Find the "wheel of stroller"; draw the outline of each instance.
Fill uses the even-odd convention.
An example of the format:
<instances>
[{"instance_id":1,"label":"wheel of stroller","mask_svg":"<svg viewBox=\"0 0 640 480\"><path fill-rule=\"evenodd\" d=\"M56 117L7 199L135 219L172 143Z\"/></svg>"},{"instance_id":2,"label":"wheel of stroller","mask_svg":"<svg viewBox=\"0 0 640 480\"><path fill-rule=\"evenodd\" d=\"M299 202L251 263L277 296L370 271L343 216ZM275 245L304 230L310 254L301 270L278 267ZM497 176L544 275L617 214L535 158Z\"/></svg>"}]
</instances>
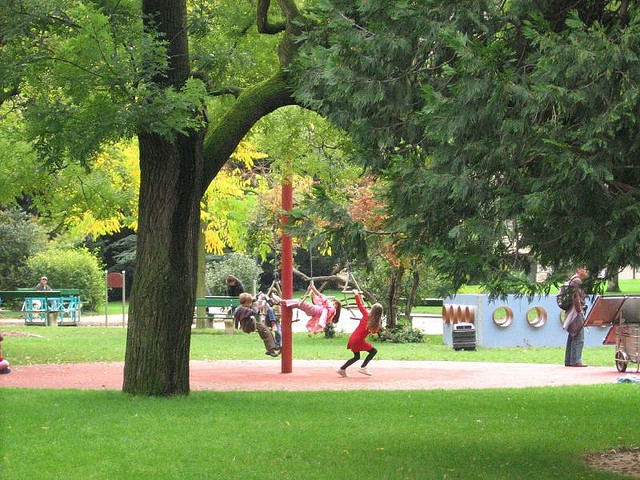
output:
<instances>
[{"instance_id":1,"label":"wheel of stroller","mask_svg":"<svg viewBox=\"0 0 640 480\"><path fill-rule=\"evenodd\" d=\"M617 351L615 355L615 359L616 367L618 372L625 372L627 368L628 362L628 356L625 352L621 351Z\"/></svg>"}]
</instances>

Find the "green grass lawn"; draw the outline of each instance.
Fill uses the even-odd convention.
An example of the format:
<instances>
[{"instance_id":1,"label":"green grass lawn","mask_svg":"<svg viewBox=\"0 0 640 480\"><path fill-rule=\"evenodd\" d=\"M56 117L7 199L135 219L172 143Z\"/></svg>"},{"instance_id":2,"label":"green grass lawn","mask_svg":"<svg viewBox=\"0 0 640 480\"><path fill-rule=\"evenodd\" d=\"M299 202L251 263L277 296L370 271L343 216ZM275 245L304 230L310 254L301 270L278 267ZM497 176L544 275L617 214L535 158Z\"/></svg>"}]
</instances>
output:
<instances>
[{"instance_id":1,"label":"green grass lawn","mask_svg":"<svg viewBox=\"0 0 640 480\"><path fill-rule=\"evenodd\" d=\"M187 397L165 399L130 397L118 392L98 391L4 389L2 393L2 455L0 476L3 480L76 479L213 479L272 480L287 479L350 480L358 478L389 479L617 479L615 475L591 470L580 461L584 453L612 448L621 445L640 445L637 417L638 385L615 384L603 386L462 391L238 392L196 392Z\"/></svg>"},{"instance_id":2,"label":"green grass lawn","mask_svg":"<svg viewBox=\"0 0 640 480\"><path fill-rule=\"evenodd\" d=\"M640 432L637 427L638 384L621 384L515 389L407 391L271 392L194 392L185 397L169 398L134 397L113 391L48 390L3 388L0 376L2 449L0 460L0 477L4 480L166 479L277 480L286 479L351 480L359 477L378 479L620 479L614 474L592 470L582 463L583 454L625 446L640 447ZM31 336L6 336L2 352L15 365L45 363L123 361L127 329L116 327L5 327L2 331L24 331ZM563 363L564 348L478 348L476 352L456 351L442 344L442 336L429 336L424 344L394 344L377 342L378 359ZM210 330L193 332L191 358L195 360L236 359L264 359L262 344L257 334L227 335ZM346 334L333 339L296 333L293 342L295 359L346 359ZM613 347L585 347L584 360L590 364L613 367Z\"/></svg>"},{"instance_id":3,"label":"green grass lawn","mask_svg":"<svg viewBox=\"0 0 640 480\"><path fill-rule=\"evenodd\" d=\"M622 446L640 446L640 432L636 427L638 384L613 384L593 386L463 391L239 392L194 392L187 397L159 398L133 397L112 391L2 389L0 426L3 442L0 471L2 480L95 479L351 479L363 476L379 479L520 479L612 479L620 477L588 469L581 460L583 454ZM4 343L4 353L15 365L33 363L123 361L126 330L118 327L13 327L3 329L29 332L32 336L8 336ZM430 336L424 344L401 344L377 343L380 359L562 363L563 348L480 348L475 352L456 352L442 344L441 336ZM226 335L207 330L192 335L192 359L264 359L261 342L257 334ZM294 358L342 359L347 356L345 335L332 339L304 334L294 334ZM613 367L611 347L585 347L585 361Z\"/></svg>"}]
</instances>

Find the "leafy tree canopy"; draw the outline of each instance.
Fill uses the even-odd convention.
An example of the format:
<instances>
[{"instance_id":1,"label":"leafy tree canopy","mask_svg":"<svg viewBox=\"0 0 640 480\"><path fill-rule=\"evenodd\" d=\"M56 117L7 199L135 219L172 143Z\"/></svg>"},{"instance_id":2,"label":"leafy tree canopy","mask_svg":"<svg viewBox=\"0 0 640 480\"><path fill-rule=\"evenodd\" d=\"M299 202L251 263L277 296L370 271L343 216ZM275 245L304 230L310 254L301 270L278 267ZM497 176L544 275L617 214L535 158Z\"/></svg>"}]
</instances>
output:
<instances>
[{"instance_id":1,"label":"leafy tree canopy","mask_svg":"<svg viewBox=\"0 0 640 480\"><path fill-rule=\"evenodd\" d=\"M377 2L319 1L312 47L305 48L297 96L345 127L360 141L368 163L386 175L390 217L389 229L395 230L398 247L432 262L458 285L471 281L485 281L493 293L546 291L549 284L531 284L529 272L536 263L559 273L547 280L557 282L568 266L586 265L595 273L606 267L611 274L623 266L640 264L640 220L638 146L638 84L640 25L638 7L628 2L548 2L544 1L482 2Z\"/></svg>"}]
</instances>

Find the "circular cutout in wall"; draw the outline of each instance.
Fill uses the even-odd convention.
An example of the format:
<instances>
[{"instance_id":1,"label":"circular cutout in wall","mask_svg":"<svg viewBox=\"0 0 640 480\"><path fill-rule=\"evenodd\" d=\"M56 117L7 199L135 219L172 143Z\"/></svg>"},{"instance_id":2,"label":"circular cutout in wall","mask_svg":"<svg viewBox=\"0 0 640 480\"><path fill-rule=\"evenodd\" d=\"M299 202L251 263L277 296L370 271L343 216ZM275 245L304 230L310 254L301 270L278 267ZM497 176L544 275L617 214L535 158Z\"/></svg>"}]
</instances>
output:
<instances>
[{"instance_id":1,"label":"circular cutout in wall","mask_svg":"<svg viewBox=\"0 0 640 480\"><path fill-rule=\"evenodd\" d=\"M495 309L492 314L492 318L494 322L497 326L505 328L512 324L514 315L512 309L506 306L502 306Z\"/></svg>"},{"instance_id":2,"label":"circular cutout in wall","mask_svg":"<svg viewBox=\"0 0 640 480\"><path fill-rule=\"evenodd\" d=\"M548 316L546 311L543 307L539 306L531 307L527 312L527 320L528 324L535 328L539 328L545 325L547 321Z\"/></svg>"}]
</instances>

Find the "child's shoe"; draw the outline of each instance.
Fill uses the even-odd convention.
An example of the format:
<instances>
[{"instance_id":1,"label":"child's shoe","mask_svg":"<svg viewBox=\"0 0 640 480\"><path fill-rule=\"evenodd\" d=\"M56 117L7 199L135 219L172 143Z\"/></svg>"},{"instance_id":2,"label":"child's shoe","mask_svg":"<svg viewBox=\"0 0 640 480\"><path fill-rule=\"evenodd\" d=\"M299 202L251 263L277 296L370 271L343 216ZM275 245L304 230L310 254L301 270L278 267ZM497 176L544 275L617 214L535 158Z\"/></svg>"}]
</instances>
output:
<instances>
[{"instance_id":1,"label":"child's shoe","mask_svg":"<svg viewBox=\"0 0 640 480\"><path fill-rule=\"evenodd\" d=\"M344 377L348 377L348 375L346 371L346 369L342 369L340 367L337 371L337 372L340 376L344 378Z\"/></svg>"},{"instance_id":2,"label":"child's shoe","mask_svg":"<svg viewBox=\"0 0 640 480\"><path fill-rule=\"evenodd\" d=\"M364 375L371 376L372 376L372 374L368 369L367 367L360 367L358 370L358 372Z\"/></svg>"},{"instance_id":3,"label":"child's shoe","mask_svg":"<svg viewBox=\"0 0 640 480\"><path fill-rule=\"evenodd\" d=\"M0 370L0 374L7 374L11 373L11 368L5 368L7 369Z\"/></svg>"}]
</instances>

